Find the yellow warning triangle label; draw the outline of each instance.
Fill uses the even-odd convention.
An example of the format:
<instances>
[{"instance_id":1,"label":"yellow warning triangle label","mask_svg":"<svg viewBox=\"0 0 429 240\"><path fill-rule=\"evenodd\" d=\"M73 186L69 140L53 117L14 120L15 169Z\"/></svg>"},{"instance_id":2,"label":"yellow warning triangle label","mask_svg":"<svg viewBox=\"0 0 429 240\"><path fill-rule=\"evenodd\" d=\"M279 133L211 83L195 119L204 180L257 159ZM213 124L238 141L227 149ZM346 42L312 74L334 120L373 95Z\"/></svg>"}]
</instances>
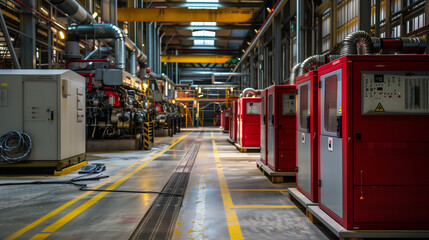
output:
<instances>
[{"instance_id":1,"label":"yellow warning triangle label","mask_svg":"<svg viewBox=\"0 0 429 240\"><path fill-rule=\"evenodd\" d=\"M379 103L376 108L375 111L376 112L385 112L385 111L382 105L380 104L382 103Z\"/></svg>"},{"instance_id":2,"label":"yellow warning triangle label","mask_svg":"<svg viewBox=\"0 0 429 240\"><path fill-rule=\"evenodd\" d=\"M289 114L294 114L294 111L291 109L289 112Z\"/></svg>"},{"instance_id":3,"label":"yellow warning triangle label","mask_svg":"<svg viewBox=\"0 0 429 240\"><path fill-rule=\"evenodd\" d=\"M340 105L339 108L338 113L342 114L340 113L342 113L342 109Z\"/></svg>"}]
</instances>

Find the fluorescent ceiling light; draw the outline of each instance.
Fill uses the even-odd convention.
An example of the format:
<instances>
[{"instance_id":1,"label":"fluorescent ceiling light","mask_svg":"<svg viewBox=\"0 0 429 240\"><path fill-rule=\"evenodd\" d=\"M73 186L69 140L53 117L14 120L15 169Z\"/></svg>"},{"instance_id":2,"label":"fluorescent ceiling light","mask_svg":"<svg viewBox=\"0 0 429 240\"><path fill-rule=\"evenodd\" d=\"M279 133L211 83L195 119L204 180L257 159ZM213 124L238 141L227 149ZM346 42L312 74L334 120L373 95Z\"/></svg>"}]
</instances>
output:
<instances>
[{"instance_id":1,"label":"fluorescent ceiling light","mask_svg":"<svg viewBox=\"0 0 429 240\"><path fill-rule=\"evenodd\" d=\"M191 26L215 26L218 24L215 22L191 22Z\"/></svg>"},{"instance_id":2,"label":"fluorescent ceiling light","mask_svg":"<svg viewBox=\"0 0 429 240\"><path fill-rule=\"evenodd\" d=\"M199 45L210 46L214 46L214 40L192 40L194 41L194 45Z\"/></svg>"},{"instance_id":3,"label":"fluorescent ceiling light","mask_svg":"<svg viewBox=\"0 0 429 240\"><path fill-rule=\"evenodd\" d=\"M212 3L219 3L219 0L186 0L187 3L197 3L194 5L187 8L190 9L216 9L218 8L217 4L216 6ZM206 3L208 4L205 4Z\"/></svg>"},{"instance_id":4,"label":"fluorescent ceiling light","mask_svg":"<svg viewBox=\"0 0 429 240\"><path fill-rule=\"evenodd\" d=\"M200 30L202 31L194 31L192 32L192 36L197 37L214 37L216 36L216 32L212 31Z\"/></svg>"}]
</instances>

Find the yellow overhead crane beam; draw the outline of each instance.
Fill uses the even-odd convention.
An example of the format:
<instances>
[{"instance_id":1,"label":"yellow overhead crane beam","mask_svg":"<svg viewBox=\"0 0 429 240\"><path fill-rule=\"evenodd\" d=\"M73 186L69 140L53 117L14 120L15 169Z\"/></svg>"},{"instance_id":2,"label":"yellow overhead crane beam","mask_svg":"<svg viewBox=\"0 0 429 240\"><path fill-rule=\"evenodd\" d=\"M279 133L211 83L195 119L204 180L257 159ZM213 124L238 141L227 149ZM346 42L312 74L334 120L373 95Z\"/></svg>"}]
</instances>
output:
<instances>
[{"instance_id":1,"label":"yellow overhead crane beam","mask_svg":"<svg viewBox=\"0 0 429 240\"><path fill-rule=\"evenodd\" d=\"M233 57L226 55L161 55L161 62L180 63L225 63Z\"/></svg>"},{"instance_id":2,"label":"yellow overhead crane beam","mask_svg":"<svg viewBox=\"0 0 429 240\"><path fill-rule=\"evenodd\" d=\"M177 8L117 8L117 21L126 21L130 22L134 21L143 22L207 22L230 23L239 23L248 22L253 16L257 9L226 8L212 9L199 9Z\"/></svg>"}]
</instances>

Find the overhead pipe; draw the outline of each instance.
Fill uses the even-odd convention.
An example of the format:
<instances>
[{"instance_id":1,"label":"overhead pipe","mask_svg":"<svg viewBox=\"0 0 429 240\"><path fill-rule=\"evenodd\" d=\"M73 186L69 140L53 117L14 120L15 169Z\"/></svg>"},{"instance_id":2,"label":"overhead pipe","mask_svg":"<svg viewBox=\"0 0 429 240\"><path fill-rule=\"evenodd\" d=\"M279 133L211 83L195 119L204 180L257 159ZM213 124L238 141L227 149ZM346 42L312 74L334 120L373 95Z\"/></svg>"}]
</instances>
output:
<instances>
[{"instance_id":1,"label":"overhead pipe","mask_svg":"<svg viewBox=\"0 0 429 240\"><path fill-rule=\"evenodd\" d=\"M234 69L233 68L233 72L236 72L242 61L249 55L251 51L256 45L256 44L261 36L267 31L273 21L275 16L279 14L283 9L283 8L288 1L289 0L278 0L269 14L267 18L263 24L257 32L257 33L244 53L241 57L242 60L238 62Z\"/></svg>"},{"instance_id":2,"label":"overhead pipe","mask_svg":"<svg viewBox=\"0 0 429 240\"><path fill-rule=\"evenodd\" d=\"M108 54L114 51L113 50L111 47L99 47L101 48L97 48L87 55L84 59L86 60L90 59L97 54Z\"/></svg>"},{"instance_id":3,"label":"overhead pipe","mask_svg":"<svg viewBox=\"0 0 429 240\"><path fill-rule=\"evenodd\" d=\"M227 72L216 72L218 73L214 73L210 76L212 76L212 84L215 84L215 77L221 77L226 76L224 77L237 76L248 76L251 74L247 73L243 73Z\"/></svg>"},{"instance_id":4,"label":"overhead pipe","mask_svg":"<svg viewBox=\"0 0 429 240\"><path fill-rule=\"evenodd\" d=\"M247 97L249 93L253 95L254 96L258 96L262 93L261 92L260 90L256 90L252 88L246 88L246 90L245 88L239 96L239 98L246 97Z\"/></svg>"},{"instance_id":5,"label":"overhead pipe","mask_svg":"<svg viewBox=\"0 0 429 240\"><path fill-rule=\"evenodd\" d=\"M90 24L95 23L95 21L91 15L91 14L87 12L85 8L82 7L79 3L74 0L49 0L50 4L51 3L63 12L69 15L69 17L73 19L75 21L80 24Z\"/></svg>"}]
</instances>

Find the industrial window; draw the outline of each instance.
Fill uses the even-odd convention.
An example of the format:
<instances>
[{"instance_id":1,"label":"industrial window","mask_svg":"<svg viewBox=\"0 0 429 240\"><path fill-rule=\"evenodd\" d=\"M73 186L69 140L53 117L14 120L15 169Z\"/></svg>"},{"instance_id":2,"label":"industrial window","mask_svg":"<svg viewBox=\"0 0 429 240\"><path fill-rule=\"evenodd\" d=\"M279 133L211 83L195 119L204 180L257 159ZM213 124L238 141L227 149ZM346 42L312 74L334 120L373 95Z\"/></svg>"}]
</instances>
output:
<instances>
[{"instance_id":1,"label":"industrial window","mask_svg":"<svg viewBox=\"0 0 429 240\"><path fill-rule=\"evenodd\" d=\"M302 129L306 129L307 131L307 119L309 108L309 101L308 103L309 98L308 94L309 92L309 88L308 84L304 84L306 85L301 86L299 90L299 116L300 128Z\"/></svg>"},{"instance_id":2,"label":"industrial window","mask_svg":"<svg viewBox=\"0 0 429 240\"><path fill-rule=\"evenodd\" d=\"M326 132L336 133L337 129L336 128L337 106L338 84L338 77L336 74L326 78L325 83L325 88L324 111L324 128Z\"/></svg>"}]
</instances>

